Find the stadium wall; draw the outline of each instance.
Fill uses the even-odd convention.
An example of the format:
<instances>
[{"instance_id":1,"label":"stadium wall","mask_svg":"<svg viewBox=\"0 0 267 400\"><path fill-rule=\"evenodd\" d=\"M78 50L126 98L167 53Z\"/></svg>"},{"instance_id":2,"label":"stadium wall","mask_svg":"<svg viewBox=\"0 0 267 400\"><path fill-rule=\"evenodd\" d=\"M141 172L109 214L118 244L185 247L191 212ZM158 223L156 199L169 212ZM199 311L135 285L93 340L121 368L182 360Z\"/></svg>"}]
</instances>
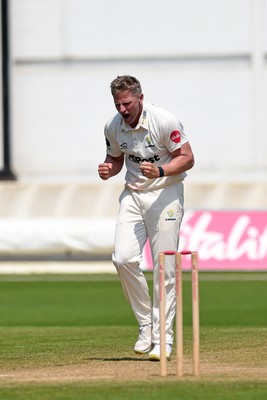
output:
<instances>
[{"instance_id":1,"label":"stadium wall","mask_svg":"<svg viewBox=\"0 0 267 400\"><path fill-rule=\"evenodd\" d=\"M10 0L12 101L12 157L14 170L19 179L72 180L97 180L96 166L104 157L103 127L105 122L115 112L108 84L119 74L133 74L141 80L146 100L166 108L175 113L182 122L195 151L197 163L190 178L202 181L210 179L236 180L265 180L267 162L265 151L267 145L266 96L267 90L266 67L267 43L267 0L188 0L167 0L163 3L155 0L136 0L133 11L131 2L102 0L96 2L81 0Z\"/></svg>"},{"instance_id":2,"label":"stadium wall","mask_svg":"<svg viewBox=\"0 0 267 400\"><path fill-rule=\"evenodd\" d=\"M12 168L18 178L17 182L0 184L0 257L57 254L68 257L74 254L90 256L97 254L109 255L112 250L114 225L117 208L117 196L123 184L123 173L109 182L98 181L97 166L105 157L103 130L104 123L115 112L109 89L110 81L119 74L133 74L142 81L145 99L170 110L182 121L196 155L196 166L189 172L185 187L187 212L210 211L255 211L266 212L266 177L267 119L266 115L267 73L267 0L188 0L168 0L163 3L155 0L136 0L133 12L132 3L119 0L100 0L96 2L85 0L10 0L11 58L11 110L12 124L11 135ZM257 229L255 238L257 243L265 238L264 229L253 220L250 233ZM0 155L3 145L0 140Z\"/></svg>"}]
</instances>

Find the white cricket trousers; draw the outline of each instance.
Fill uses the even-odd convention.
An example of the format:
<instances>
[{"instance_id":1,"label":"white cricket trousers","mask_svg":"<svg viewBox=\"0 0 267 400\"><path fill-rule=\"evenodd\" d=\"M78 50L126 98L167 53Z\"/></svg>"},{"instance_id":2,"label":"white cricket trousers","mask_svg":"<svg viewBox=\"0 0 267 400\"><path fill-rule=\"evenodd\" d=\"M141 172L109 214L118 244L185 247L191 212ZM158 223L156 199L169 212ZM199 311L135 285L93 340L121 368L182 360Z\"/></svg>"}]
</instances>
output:
<instances>
[{"instance_id":1,"label":"white cricket trousers","mask_svg":"<svg viewBox=\"0 0 267 400\"><path fill-rule=\"evenodd\" d=\"M114 252L112 258L119 275L124 293L131 307L140 326L152 323L152 340L154 344L160 343L159 314L159 299L158 258L159 252L169 250L177 251L179 242L179 232L183 214L183 182L179 181L162 189L150 191L136 191L125 188L120 197L120 206L116 226ZM173 344L173 325L175 314L175 262L174 257L168 256L166 260L165 280L166 294L166 343ZM140 265L143 249L148 238L149 240L153 262L153 302L151 298L147 282Z\"/></svg>"}]
</instances>

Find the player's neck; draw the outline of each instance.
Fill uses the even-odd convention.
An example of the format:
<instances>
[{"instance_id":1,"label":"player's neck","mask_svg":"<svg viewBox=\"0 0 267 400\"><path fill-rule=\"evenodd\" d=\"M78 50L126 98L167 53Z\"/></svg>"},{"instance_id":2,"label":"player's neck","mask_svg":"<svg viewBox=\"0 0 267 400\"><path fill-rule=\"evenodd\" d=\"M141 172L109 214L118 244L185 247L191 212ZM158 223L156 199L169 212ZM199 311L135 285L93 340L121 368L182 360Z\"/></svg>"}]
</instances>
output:
<instances>
[{"instance_id":1,"label":"player's neck","mask_svg":"<svg viewBox=\"0 0 267 400\"><path fill-rule=\"evenodd\" d=\"M138 124L140 119L140 117L143 111L143 106L142 106L136 118L133 123L130 124L131 128L135 128Z\"/></svg>"}]
</instances>

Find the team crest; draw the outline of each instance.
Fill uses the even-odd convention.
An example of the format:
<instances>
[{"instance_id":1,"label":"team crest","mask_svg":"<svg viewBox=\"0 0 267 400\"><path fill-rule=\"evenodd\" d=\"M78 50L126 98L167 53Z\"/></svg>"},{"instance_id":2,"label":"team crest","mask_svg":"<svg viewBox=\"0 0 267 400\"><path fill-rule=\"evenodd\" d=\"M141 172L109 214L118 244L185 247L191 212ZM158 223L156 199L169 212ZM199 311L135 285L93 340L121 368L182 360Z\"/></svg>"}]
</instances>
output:
<instances>
[{"instance_id":1,"label":"team crest","mask_svg":"<svg viewBox=\"0 0 267 400\"><path fill-rule=\"evenodd\" d=\"M152 143L150 135L147 135L145 138L145 140L147 144L145 147L147 148L150 147L154 147L156 146Z\"/></svg>"},{"instance_id":2,"label":"team crest","mask_svg":"<svg viewBox=\"0 0 267 400\"><path fill-rule=\"evenodd\" d=\"M174 210L171 209L167 211L167 213L168 217L164 219L166 220L164 221L172 221L176 220L175 215Z\"/></svg>"}]
</instances>

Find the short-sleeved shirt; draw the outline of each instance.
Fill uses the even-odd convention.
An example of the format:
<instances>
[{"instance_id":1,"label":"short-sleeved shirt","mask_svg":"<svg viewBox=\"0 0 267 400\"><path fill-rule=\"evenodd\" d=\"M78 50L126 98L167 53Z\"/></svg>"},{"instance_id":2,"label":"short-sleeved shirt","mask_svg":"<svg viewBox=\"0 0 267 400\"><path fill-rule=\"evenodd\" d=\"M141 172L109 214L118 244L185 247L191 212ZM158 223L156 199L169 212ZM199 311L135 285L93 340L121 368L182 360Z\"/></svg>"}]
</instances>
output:
<instances>
[{"instance_id":1,"label":"short-sleeved shirt","mask_svg":"<svg viewBox=\"0 0 267 400\"><path fill-rule=\"evenodd\" d=\"M133 128L126 124L119 113L106 123L105 128L105 134L107 149L107 154L113 157L118 157L125 153L126 176L125 174L126 187L135 190L152 190L162 188L177 181L184 180L186 173L152 179L143 176L140 169L140 165L143 161L147 161L159 166L163 165L169 162L173 159L171 153L181 147L187 140L182 125L174 115L163 109L148 103L143 103L143 110L137 126Z\"/></svg>"}]
</instances>

